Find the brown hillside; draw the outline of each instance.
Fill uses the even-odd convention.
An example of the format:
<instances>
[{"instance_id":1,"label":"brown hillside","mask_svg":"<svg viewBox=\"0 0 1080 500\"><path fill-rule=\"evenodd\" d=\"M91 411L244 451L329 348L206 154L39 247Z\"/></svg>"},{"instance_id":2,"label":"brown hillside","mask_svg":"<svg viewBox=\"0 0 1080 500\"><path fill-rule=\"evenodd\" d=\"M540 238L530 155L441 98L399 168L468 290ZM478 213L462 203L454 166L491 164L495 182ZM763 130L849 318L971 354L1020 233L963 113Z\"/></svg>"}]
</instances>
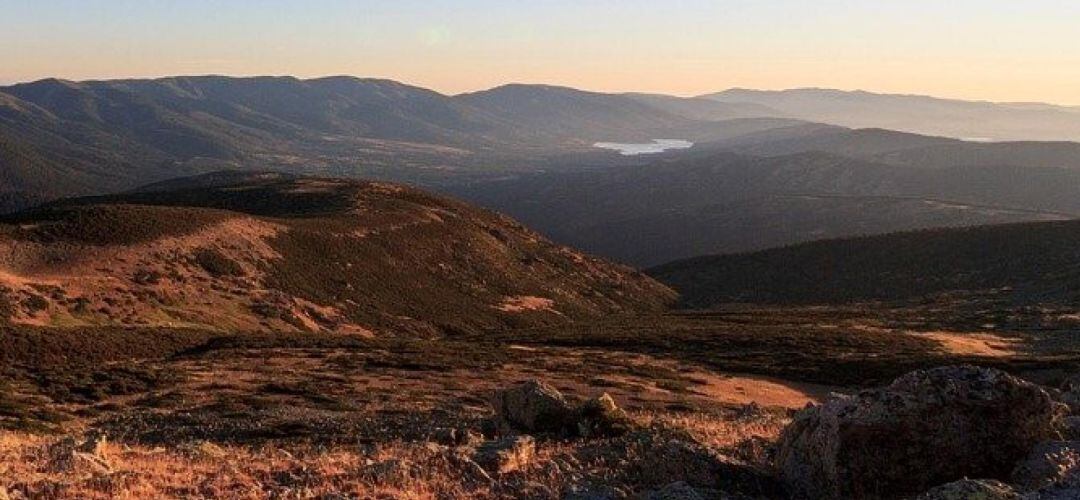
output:
<instances>
[{"instance_id":1,"label":"brown hillside","mask_svg":"<svg viewBox=\"0 0 1080 500\"><path fill-rule=\"evenodd\" d=\"M200 327L224 330L298 330L349 332L367 335L398 333L421 335L482 331L490 328L555 324L581 318L661 309L675 297L672 291L632 269L602 261L550 242L507 217L407 187L384 183L287 177L275 175L247 175L228 183L217 177L180 182L126 195L72 200L0 219L0 315L15 323L58 326L107 325Z\"/></svg>"}]
</instances>

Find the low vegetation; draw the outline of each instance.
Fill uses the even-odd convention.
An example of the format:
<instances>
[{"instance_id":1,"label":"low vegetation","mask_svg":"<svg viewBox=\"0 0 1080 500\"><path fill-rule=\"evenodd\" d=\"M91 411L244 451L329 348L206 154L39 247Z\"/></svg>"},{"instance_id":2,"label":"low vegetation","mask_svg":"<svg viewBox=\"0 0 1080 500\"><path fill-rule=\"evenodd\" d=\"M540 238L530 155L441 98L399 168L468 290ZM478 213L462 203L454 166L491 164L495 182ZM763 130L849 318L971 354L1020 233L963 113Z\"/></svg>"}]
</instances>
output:
<instances>
[{"instance_id":1,"label":"low vegetation","mask_svg":"<svg viewBox=\"0 0 1080 500\"><path fill-rule=\"evenodd\" d=\"M706 308L728 302L820 304L880 300L913 300L951 292L1000 291L1014 304L1075 304L1080 294L1080 268L1077 264L1076 249L1080 244L1080 225L1075 222L1050 222L958 229L930 230L851 239L822 241L746 254L702 257L676 262L651 269L649 273L678 290L684 307Z\"/></svg>"}]
</instances>

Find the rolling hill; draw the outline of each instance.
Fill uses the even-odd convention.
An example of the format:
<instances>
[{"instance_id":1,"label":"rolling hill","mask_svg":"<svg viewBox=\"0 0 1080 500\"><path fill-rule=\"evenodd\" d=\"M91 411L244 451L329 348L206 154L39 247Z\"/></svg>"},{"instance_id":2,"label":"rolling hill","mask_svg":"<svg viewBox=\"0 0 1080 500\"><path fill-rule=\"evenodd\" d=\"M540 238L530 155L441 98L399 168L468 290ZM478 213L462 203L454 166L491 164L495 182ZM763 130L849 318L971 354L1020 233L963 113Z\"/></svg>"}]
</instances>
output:
<instances>
[{"instance_id":1,"label":"rolling hill","mask_svg":"<svg viewBox=\"0 0 1080 500\"><path fill-rule=\"evenodd\" d=\"M952 292L972 293L991 292L1003 294L1012 305L1059 304L1074 305L1080 296L1080 221L1064 221L930 230L848 239L820 241L750 253L699 257L674 262L650 269L648 273L679 291L683 305L693 308L708 308L731 302L818 304L881 300L915 300Z\"/></svg>"},{"instance_id":2,"label":"rolling hill","mask_svg":"<svg viewBox=\"0 0 1080 500\"><path fill-rule=\"evenodd\" d=\"M512 215L560 242L636 265L647 266L699 255L748 251L812 240L925 228L1073 218L1079 213L1080 172L1061 168L989 167L916 168L902 167L825 153L814 152L772 157L757 157L730 153L688 154L645 165L530 175L457 189L459 196Z\"/></svg>"},{"instance_id":3,"label":"rolling hill","mask_svg":"<svg viewBox=\"0 0 1080 500\"><path fill-rule=\"evenodd\" d=\"M294 177L277 174L215 174L209 176L173 181L120 195L60 201L0 219L0 309L6 322L45 326L128 326L186 327L230 331L320 331L425 336L482 331L496 327L556 324L579 318L662 309L674 297L670 290L640 273L555 245L506 217L408 187L385 183Z\"/></svg>"}]
</instances>

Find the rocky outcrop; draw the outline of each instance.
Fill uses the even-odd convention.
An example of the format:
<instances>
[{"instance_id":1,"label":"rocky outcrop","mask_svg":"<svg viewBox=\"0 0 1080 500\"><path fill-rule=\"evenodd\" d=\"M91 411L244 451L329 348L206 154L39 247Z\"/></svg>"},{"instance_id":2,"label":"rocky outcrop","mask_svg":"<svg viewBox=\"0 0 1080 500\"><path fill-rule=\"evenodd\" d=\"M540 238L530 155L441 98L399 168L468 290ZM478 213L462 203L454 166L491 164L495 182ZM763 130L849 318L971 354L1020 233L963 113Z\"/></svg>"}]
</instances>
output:
<instances>
[{"instance_id":1,"label":"rocky outcrop","mask_svg":"<svg viewBox=\"0 0 1080 500\"><path fill-rule=\"evenodd\" d=\"M916 371L903 376L885 388L864 392L855 397L839 399L802 411L780 437L776 463L793 495L803 498L898 498L917 494L933 486L966 477L1006 478L1017 461L1026 456L1035 444L1053 437L1064 409L1042 388L997 370L963 366Z\"/></svg>"},{"instance_id":2,"label":"rocky outcrop","mask_svg":"<svg viewBox=\"0 0 1080 500\"><path fill-rule=\"evenodd\" d=\"M619 436L637 427L634 421L617 405L612 397L606 393L575 407L555 388L543 382L532 380L495 393L491 401L494 410L496 427L506 433L512 432L560 434L586 438Z\"/></svg>"},{"instance_id":3,"label":"rocky outcrop","mask_svg":"<svg viewBox=\"0 0 1080 500\"><path fill-rule=\"evenodd\" d=\"M1020 496L1012 487L999 481L993 480L981 480L964 479L936 487L920 495L916 500L1020 500Z\"/></svg>"}]
</instances>

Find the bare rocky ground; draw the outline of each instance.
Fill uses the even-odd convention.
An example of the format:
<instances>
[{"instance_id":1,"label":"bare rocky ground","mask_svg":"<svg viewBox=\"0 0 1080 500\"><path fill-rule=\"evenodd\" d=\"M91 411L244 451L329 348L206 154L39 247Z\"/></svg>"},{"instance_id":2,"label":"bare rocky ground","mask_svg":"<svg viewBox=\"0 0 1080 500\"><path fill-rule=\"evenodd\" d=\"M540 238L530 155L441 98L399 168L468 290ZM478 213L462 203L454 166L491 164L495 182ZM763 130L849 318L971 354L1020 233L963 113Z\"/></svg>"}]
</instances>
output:
<instances>
[{"instance_id":1,"label":"bare rocky ground","mask_svg":"<svg viewBox=\"0 0 1080 500\"><path fill-rule=\"evenodd\" d=\"M1077 498L1075 419L1069 416L1080 394L1070 376L1077 371L1077 352L1065 329L1032 328L1023 315L1045 315L1047 311L1014 311L1013 321L991 325L973 304L938 303L918 305L869 304L828 308L741 307L706 313L611 318L601 321L421 339L299 333L230 335L193 331L3 330L4 371L0 407L0 498L910 498ZM982 368L925 369L945 365L978 365Z\"/></svg>"}]
</instances>

